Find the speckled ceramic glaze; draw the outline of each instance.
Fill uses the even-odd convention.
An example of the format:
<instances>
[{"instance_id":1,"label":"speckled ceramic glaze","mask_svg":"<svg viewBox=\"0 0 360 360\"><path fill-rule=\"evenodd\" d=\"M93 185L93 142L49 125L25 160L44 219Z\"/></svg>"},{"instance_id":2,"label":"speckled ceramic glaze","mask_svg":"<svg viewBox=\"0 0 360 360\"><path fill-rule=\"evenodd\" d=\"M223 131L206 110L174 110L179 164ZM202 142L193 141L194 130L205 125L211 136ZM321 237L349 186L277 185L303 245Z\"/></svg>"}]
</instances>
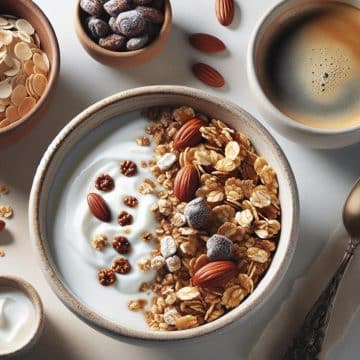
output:
<instances>
[{"instance_id":1,"label":"speckled ceramic glaze","mask_svg":"<svg viewBox=\"0 0 360 360\"><path fill-rule=\"evenodd\" d=\"M76 117L58 134L45 153L35 176L31 193L29 214L30 230L40 264L48 281L57 295L69 309L95 329L119 339L133 341L137 339L166 341L191 339L225 329L229 329L247 315L253 315L256 307L263 303L279 283L286 272L295 249L297 237L299 211L297 189L294 177L284 154L274 139L260 123L244 110L229 102L195 89L176 86L151 86L125 91L107 98L91 106ZM72 155L72 150L79 141L110 119L119 115L151 106L168 106L188 105L212 117L221 119L236 129L246 134L252 142L258 153L264 156L278 175L282 213L282 230L278 247L269 270L251 295L235 309L215 321L193 329L171 332L156 332L148 330L137 330L122 324L110 321L95 313L76 297L64 282L55 264L49 241L46 217L49 213L48 199L55 176L62 163Z\"/></svg>"},{"instance_id":2,"label":"speckled ceramic glaze","mask_svg":"<svg viewBox=\"0 0 360 360\"><path fill-rule=\"evenodd\" d=\"M42 334L44 322L44 312L42 302L37 292L33 287L33 286L26 281L20 278L12 276L2 275L0 277L0 288L7 287L19 290L27 296L31 302L34 308L35 313L35 317L34 332L26 343L20 348L16 350L9 352L3 351L0 347L0 358L3 359L13 358L24 354L32 348L36 343Z\"/></svg>"}]
</instances>

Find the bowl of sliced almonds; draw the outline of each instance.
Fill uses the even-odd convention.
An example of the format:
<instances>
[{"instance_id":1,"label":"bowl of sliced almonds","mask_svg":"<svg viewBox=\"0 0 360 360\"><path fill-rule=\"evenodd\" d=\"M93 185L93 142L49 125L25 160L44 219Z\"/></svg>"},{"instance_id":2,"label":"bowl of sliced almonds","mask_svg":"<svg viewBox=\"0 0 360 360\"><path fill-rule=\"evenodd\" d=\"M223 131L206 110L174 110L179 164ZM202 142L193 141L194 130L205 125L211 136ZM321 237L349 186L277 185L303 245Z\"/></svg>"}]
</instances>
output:
<instances>
[{"instance_id":1,"label":"bowl of sliced almonds","mask_svg":"<svg viewBox=\"0 0 360 360\"><path fill-rule=\"evenodd\" d=\"M3 0L0 4L0 148L9 145L28 133L43 116L53 95L59 72L60 58L58 42L54 31L48 19L38 6L31 1L25 0L14 1L10 0Z\"/></svg>"}]
</instances>

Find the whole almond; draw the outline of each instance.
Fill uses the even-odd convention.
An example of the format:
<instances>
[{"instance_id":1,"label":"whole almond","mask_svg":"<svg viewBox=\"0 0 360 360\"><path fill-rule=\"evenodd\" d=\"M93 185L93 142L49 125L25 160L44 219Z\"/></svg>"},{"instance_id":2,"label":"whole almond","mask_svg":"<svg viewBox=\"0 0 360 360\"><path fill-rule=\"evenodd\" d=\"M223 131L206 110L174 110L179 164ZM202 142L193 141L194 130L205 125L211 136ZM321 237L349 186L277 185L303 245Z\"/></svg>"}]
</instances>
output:
<instances>
[{"instance_id":1,"label":"whole almond","mask_svg":"<svg viewBox=\"0 0 360 360\"><path fill-rule=\"evenodd\" d=\"M216 16L218 20L223 26L227 26L231 24L233 20L235 12L234 1L235 0L216 0L215 4L215 8Z\"/></svg>"},{"instance_id":2,"label":"whole almond","mask_svg":"<svg viewBox=\"0 0 360 360\"><path fill-rule=\"evenodd\" d=\"M193 118L185 123L177 132L174 138L173 145L176 150L182 150L188 147L196 146L201 142L202 138L200 131L200 127L204 125L204 121L198 118Z\"/></svg>"},{"instance_id":3,"label":"whole almond","mask_svg":"<svg viewBox=\"0 0 360 360\"><path fill-rule=\"evenodd\" d=\"M109 222L111 219L111 215L110 210L107 204L103 198L103 197L96 193L89 193L87 197L87 200L89 208L93 215L100 220L104 222Z\"/></svg>"},{"instance_id":4,"label":"whole almond","mask_svg":"<svg viewBox=\"0 0 360 360\"><path fill-rule=\"evenodd\" d=\"M225 45L221 40L214 36L208 34L200 33L196 33L194 34L193 34L189 37L189 41L192 46L198 50L207 53L216 53L225 50Z\"/></svg>"},{"instance_id":5,"label":"whole almond","mask_svg":"<svg viewBox=\"0 0 360 360\"><path fill-rule=\"evenodd\" d=\"M195 76L196 77L201 81L207 85L212 87L219 88L225 85L225 81L223 77L217 70L210 66L206 64L202 63L197 63L192 67L192 71Z\"/></svg>"},{"instance_id":6,"label":"whole almond","mask_svg":"<svg viewBox=\"0 0 360 360\"><path fill-rule=\"evenodd\" d=\"M187 202L193 199L196 191L199 185L199 176L195 166L191 164L187 164L182 168L180 170L177 174L175 178L174 185L174 194L180 201Z\"/></svg>"},{"instance_id":7,"label":"whole almond","mask_svg":"<svg viewBox=\"0 0 360 360\"><path fill-rule=\"evenodd\" d=\"M205 265L195 272L192 278L193 285L205 288L212 288L221 286L225 286L229 281L235 277L238 272L238 269L235 263L231 261L227 261L217 261L211 262Z\"/></svg>"},{"instance_id":8,"label":"whole almond","mask_svg":"<svg viewBox=\"0 0 360 360\"><path fill-rule=\"evenodd\" d=\"M208 53L216 53L225 50L225 44L219 39L215 36L207 34L197 33L198 34L193 34L189 36L189 41L191 45L192 46L196 49L203 52Z\"/></svg>"}]
</instances>

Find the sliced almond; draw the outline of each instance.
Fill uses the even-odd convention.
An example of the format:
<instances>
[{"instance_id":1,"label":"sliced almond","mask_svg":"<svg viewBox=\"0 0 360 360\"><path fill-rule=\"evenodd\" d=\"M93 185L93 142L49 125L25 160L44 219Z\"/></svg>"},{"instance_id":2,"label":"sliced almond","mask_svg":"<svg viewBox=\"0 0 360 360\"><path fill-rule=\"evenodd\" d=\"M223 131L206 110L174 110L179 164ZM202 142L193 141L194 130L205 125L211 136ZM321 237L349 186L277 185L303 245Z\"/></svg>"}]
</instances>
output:
<instances>
[{"instance_id":1,"label":"sliced almond","mask_svg":"<svg viewBox=\"0 0 360 360\"><path fill-rule=\"evenodd\" d=\"M19 115L22 117L26 115L27 113L31 111L31 110L36 104L36 100L32 97L26 97L18 108Z\"/></svg>"},{"instance_id":2,"label":"sliced almond","mask_svg":"<svg viewBox=\"0 0 360 360\"><path fill-rule=\"evenodd\" d=\"M30 60L26 61L23 65L23 69L26 75L29 76L33 74L34 70L34 64L33 60Z\"/></svg>"},{"instance_id":3,"label":"sliced almond","mask_svg":"<svg viewBox=\"0 0 360 360\"><path fill-rule=\"evenodd\" d=\"M35 31L35 30L33 27L27 20L23 19L20 19L16 21L15 26L17 29L26 33L29 35L33 35Z\"/></svg>"},{"instance_id":4,"label":"sliced almond","mask_svg":"<svg viewBox=\"0 0 360 360\"><path fill-rule=\"evenodd\" d=\"M11 124L11 122L6 118L4 119L0 122L0 128L4 128Z\"/></svg>"},{"instance_id":5,"label":"sliced almond","mask_svg":"<svg viewBox=\"0 0 360 360\"><path fill-rule=\"evenodd\" d=\"M19 120L20 116L18 110L19 109L15 106L8 106L6 110L6 117L10 122L14 122L18 120Z\"/></svg>"},{"instance_id":6,"label":"sliced almond","mask_svg":"<svg viewBox=\"0 0 360 360\"><path fill-rule=\"evenodd\" d=\"M40 97L44 92L47 86L47 78L42 74L35 74L32 81L32 88L33 88L35 93Z\"/></svg>"},{"instance_id":7,"label":"sliced almond","mask_svg":"<svg viewBox=\"0 0 360 360\"><path fill-rule=\"evenodd\" d=\"M11 77L17 75L19 73L21 66L20 62L16 59L13 59L13 67L10 69L4 72L4 74Z\"/></svg>"},{"instance_id":8,"label":"sliced almond","mask_svg":"<svg viewBox=\"0 0 360 360\"><path fill-rule=\"evenodd\" d=\"M49 70L49 62L47 56L44 54L35 53L33 56L33 61L37 68L39 68L42 73L47 73Z\"/></svg>"},{"instance_id":9,"label":"sliced almond","mask_svg":"<svg viewBox=\"0 0 360 360\"><path fill-rule=\"evenodd\" d=\"M7 79L0 82L0 99L6 99L10 97L11 96L12 88L12 87L9 80Z\"/></svg>"},{"instance_id":10,"label":"sliced almond","mask_svg":"<svg viewBox=\"0 0 360 360\"><path fill-rule=\"evenodd\" d=\"M12 42L13 36L11 31L2 29L0 31L0 44L7 45L8 45Z\"/></svg>"},{"instance_id":11,"label":"sliced almond","mask_svg":"<svg viewBox=\"0 0 360 360\"><path fill-rule=\"evenodd\" d=\"M20 39L26 43L30 44L32 42L32 38L25 32L21 31L20 30L17 34L19 38Z\"/></svg>"},{"instance_id":12,"label":"sliced almond","mask_svg":"<svg viewBox=\"0 0 360 360\"><path fill-rule=\"evenodd\" d=\"M28 60L32 58L32 52L28 44L24 42L21 42L17 43L14 49L14 53L16 57L20 60L24 61Z\"/></svg>"},{"instance_id":13,"label":"sliced almond","mask_svg":"<svg viewBox=\"0 0 360 360\"><path fill-rule=\"evenodd\" d=\"M9 24L8 20L3 17L0 17L0 27L5 26Z\"/></svg>"},{"instance_id":14,"label":"sliced almond","mask_svg":"<svg viewBox=\"0 0 360 360\"><path fill-rule=\"evenodd\" d=\"M14 90L11 96L11 102L15 105L20 106L23 101L27 96L27 92L25 86L23 85L17 85Z\"/></svg>"}]
</instances>

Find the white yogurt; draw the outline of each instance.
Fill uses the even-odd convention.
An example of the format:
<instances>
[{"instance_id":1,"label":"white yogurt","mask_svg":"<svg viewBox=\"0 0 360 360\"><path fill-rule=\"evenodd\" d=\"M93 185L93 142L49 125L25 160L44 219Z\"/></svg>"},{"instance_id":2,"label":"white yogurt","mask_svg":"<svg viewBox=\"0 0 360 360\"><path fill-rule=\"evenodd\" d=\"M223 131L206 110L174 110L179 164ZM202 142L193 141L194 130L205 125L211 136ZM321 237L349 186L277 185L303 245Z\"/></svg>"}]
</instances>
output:
<instances>
[{"instance_id":1,"label":"white yogurt","mask_svg":"<svg viewBox=\"0 0 360 360\"><path fill-rule=\"evenodd\" d=\"M7 353L15 351L23 347L31 338L34 334L35 330L35 318L36 320L35 310L31 300L29 299L27 295L20 290L10 287L0 287L0 353Z\"/></svg>"},{"instance_id":2,"label":"white yogurt","mask_svg":"<svg viewBox=\"0 0 360 360\"><path fill-rule=\"evenodd\" d=\"M49 222L53 221L53 226L49 227L51 233L54 258L66 283L73 293L89 306L93 310L103 316L116 322L143 329L147 327L141 313L130 312L127 307L128 301L140 298L150 300L151 294L137 291L141 284L152 280L155 274L154 270L143 274L136 266L136 262L144 257L148 257L153 245L144 242L140 237L145 231L155 231L155 223L151 208L156 199L155 195L141 195L136 188L147 178L153 178L149 168L140 168L140 161L153 159L153 148L138 146L135 141L137 137L144 135L145 128L149 123L137 113L125 114L126 122L121 126L119 121L112 120L110 125L98 130L91 135L91 145L86 140L71 154L71 161L60 170L53 193L57 195L57 201L50 200L54 210L50 213ZM117 280L115 284L107 287L100 285L97 278L97 271L104 267L111 267L112 260L119 256L127 257L132 267L132 271L125 275L116 274ZM95 234L105 234L111 243L113 237L119 235L126 236L131 244L133 250L127 255L120 255L110 246L102 251L92 249L91 240ZM101 193L111 209L112 219L110 223L101 222L90 213L86 199L88 192ZM115 182L115 188L111 192L99 192L95 188L94 181L102 172L112 176ZM131 177L123 176L119 169L120 160L133 160L138 166L138 175ZM122 209L127 211L135 217L129 234L117 222L117 216ZM130 208L124 205L122 199L127 195L134 195L139 201L137 208Z\"/></svg>"}]
</instances>

